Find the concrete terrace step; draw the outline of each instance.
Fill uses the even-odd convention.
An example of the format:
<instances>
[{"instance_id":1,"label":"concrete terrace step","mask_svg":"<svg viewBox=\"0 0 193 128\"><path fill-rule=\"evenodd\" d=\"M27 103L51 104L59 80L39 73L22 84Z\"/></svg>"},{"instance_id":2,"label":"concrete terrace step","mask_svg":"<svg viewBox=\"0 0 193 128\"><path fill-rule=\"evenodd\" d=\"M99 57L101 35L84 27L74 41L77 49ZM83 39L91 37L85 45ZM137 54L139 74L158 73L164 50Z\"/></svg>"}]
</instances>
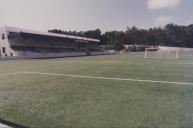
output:
<instances>
[{"instance_id":1,"label":"concrete terrace step","mask_svg":"<svg viewBox=\"0 0 193 128\"><path fill-rule=\"evenodd\" d=\"M29 128L12 122L10 122L0 118L0 128Z\"/></svg>"},{"instance_id":2,"label":"concrete terrace step","mask_svg":"<svg viewBox=\"0 0 193 128\"><path fill-rule=\"evenodd\" d=\"M12 127L5 125L0 123L0 128L12 128Z\"/></svg>"}]
</instances>

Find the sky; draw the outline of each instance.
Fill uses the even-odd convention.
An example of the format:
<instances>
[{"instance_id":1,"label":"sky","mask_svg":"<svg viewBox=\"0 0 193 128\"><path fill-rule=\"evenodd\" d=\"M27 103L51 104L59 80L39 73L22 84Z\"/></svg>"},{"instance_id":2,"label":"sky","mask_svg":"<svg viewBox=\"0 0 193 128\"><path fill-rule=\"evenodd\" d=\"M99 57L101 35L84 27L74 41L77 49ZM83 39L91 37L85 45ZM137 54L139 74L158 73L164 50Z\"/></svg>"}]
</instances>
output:
<instances>
[{"instance_id":1,"label":"sky","mask_svg":"<svg viewBox=\"0 0 193 128\"><path fill-rule=\"evenodd\" d=\"M102 32L115 30L122 31L126 30L127 27L136 26L140 28L158 27L163 26L171 22L176 24L183 25L193 24L193 0L0 0L0 26L5 26L5 25L30 29L37 30L46 31L49 29L61 29L66 31L73 30L79 31L83 30L83 31L100 28Z\"/></svg>"}]
</instances>

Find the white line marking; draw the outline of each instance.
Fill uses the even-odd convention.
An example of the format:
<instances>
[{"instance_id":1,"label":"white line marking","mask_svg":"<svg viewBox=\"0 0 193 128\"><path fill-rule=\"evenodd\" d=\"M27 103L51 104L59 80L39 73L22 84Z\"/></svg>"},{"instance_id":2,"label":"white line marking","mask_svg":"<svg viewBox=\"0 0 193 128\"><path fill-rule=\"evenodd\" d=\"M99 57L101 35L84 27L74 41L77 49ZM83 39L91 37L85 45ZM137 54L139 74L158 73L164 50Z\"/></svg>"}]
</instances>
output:
<instances>
[{"instance_id":1,"label":"white line marking","mask_svg":"<svg viewBox=\"0 0 193 128\"><path fill-rule=\"evenodd\" d=\"M193 65L193 61L192 63L177 63L171 62L167 62L167 64L172 64L176 65L174 64L179 65Z\"/></svg>"},{"instance_id":2,"label":"white line marking","mask_svg":"<svg viewBox=\"0 0 193 128\"><path fill-rule=\"evenodd\" d=\"M162 81L147 80L133 79L115 78L103 77L90 76L74 75L61 74L51 73L47 73L35 72L31 72L25 71L22 73L27 74L31 74L44 75L59 76L72 77L76 78L80 78L95 79L110 80L125 81L139 82L154 83L168 84L172 84L185 85L193 85L193 83L176 82Z\"/></svg>"},{"instance_id":3,"label":"white line marking","mask_svg":"<svg viewBox=\"0 0 193 128\"><path fill-rule=\"evenodd\" d=\"M193 65L193 62L189 61L191 62L182 62L184 61L180 62L180 61L175 62L174 60L174 62L170 61L172 62L167 62L153 61L146 61L140 60L142 61L64 61L62 62L74 63L78 62L76 63L102 63L106 64L104 63L109 64L109 63L112 64L128 64L140 62L141 63L152 63L152 62L156 63L160 63L173 64L182 64L189 65Z\"/></svg>"},{"instance_id":4,"label":"white line marking","mask_svg":"<svg viewBox=\"0 0 193 128\"><path fill-rule=\"evenodd\" d=\"M59 76L71 77L78 78L96 79L109 80L125 81L139 82L154 83L169 84L187 85L193 85L193 83L179 82L162 81L148 80L133 79L121 78L116 78L104 77L90 76L74 75L60 74L52 73L48 73L34 72L24 71L20 71L22 72L17 72L2 74L0 74L0 77L12 75L19 74L31 74L44 75Z\"/></svg>"},{"instance_id":5,"label":"white line marking","mask_svg":"<svg viewBox=\"0 0 193 128\"><path fill-rule=\"evenodd\" d=\"M52 61L54 60L48 60L50 61L47 60L45 61L52 62L56 63L61 62L76 63L76 62L79 63L108 63L106 64L111 63L116 63L114 64L118 63L127 64L140 62L143 63L152 63L150 62L159 63L174 64L193 64L193 61L169 61L161 60L163 61L159 60L137 60L121 61L110 61L112 60L108 61L101 61L103 60L99 61L101 60L97 61L91 61L93 60L89 61L85 60L80 61L76 60L78 61L74 60L62 60L64 59L60 60L62 59L59 60L55 61L57 60ZM42 61L37 60L40 62Z\"/></svg>"},{"instance_id":6,"label":"white line marking","mask_svg":"<svg viewBox=\"0 0 193 128\"><path fill-rule=\"evenodd\" d=\"M65 62L71 62L75 63L73 62L87 63L130 63L143 62L151 62L149 61L62 61Z\"/></svg>"},{"instance_id":7,"label":"white line marking","mask_svg":"<svg viewBox=\"0 0 193 128\"><path fill-rule=\"evenodd\" d=\"M14 72L12 73L8 73L0 74L0 77L12 75L25 73L23 72Z\"/></svg>"}]
</instances>

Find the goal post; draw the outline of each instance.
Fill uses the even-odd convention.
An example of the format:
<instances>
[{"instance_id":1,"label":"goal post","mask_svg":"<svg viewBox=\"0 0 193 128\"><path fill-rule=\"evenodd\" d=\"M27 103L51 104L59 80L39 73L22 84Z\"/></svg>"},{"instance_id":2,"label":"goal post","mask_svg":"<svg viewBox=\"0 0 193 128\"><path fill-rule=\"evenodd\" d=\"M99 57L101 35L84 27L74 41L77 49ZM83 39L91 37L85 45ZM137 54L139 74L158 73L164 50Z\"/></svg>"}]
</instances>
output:
<instances>
[{"instance_id":1,"label":"goal post","mask_svg":"<svg viewBox=\"0 0 193 128\"><path fill-rule=\"evenodd\" d=\"M179 57L179 52L178 48L174 49L167 49L153 48L147 48L145 49L145 53L144 57L145 59L152 58L159 58L174 59L178 59Z\"/></svg>"}]
</instances>

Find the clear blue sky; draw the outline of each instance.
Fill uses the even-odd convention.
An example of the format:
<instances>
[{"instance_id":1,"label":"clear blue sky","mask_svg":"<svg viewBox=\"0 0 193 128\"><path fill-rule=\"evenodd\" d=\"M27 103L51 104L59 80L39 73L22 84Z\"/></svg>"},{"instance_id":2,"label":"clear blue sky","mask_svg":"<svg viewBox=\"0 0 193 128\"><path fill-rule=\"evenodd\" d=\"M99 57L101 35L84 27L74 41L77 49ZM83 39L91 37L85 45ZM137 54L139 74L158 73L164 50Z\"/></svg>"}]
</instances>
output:
<instances>
[{"instance_id":1,"label":"clear blue sky","mask_svg":"<svg viewBox=\"0 0 193 128\"><path fill-rule=\"evenodd\" d=\"M172 22L185 25L193 23L193 0L0 0L0 26L6 25L25 28L46 31L50 29L56 28L64 30L74 30L78 31L99 28L103 31L118 30L125 30L127 26L132 26L134 25L141 28L145 28L158 26L162 26L168 23Z\"/></svg>"}]
</instances>

